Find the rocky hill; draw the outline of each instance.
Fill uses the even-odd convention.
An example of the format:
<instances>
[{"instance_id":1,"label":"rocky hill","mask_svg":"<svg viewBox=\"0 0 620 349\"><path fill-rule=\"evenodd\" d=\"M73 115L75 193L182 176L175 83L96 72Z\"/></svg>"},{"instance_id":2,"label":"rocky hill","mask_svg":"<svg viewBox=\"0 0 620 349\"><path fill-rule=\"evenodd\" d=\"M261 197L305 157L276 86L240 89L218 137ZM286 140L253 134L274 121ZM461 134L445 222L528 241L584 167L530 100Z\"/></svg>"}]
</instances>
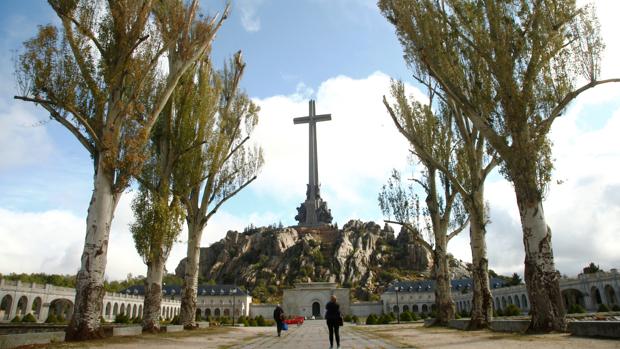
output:
<instances>
[{"instance_id":1,"label":"rocky hill","mask_svg":"<svg viewBox=\"0 0 620 349\"><path fill-rule=\"evenodd\" d=\"M245 286L258 300L267 301L273 296L278 295L280 290L297 282L316 281L326 281L337 282L343 286L352 288L353 296L361 300L371 299L393 280L409 280L429 277L432 264L432 255L421 246L415 243L413 237L403 230L395 237L393 229L387 225L382 227L373 222L364 223L358 220L351 220L341 230L333 227L311 228L290 227L280 229L272 227L251 229L244 232L229 231L225 238L207 248L202 248L200 258L200 279L221 283L234 283ZM454 260L453 267L454 277L466 277L468 273L464 263ZM184 274L185 260L181 260L175 271L178 277Z\"/></svg>"}]
</instances>

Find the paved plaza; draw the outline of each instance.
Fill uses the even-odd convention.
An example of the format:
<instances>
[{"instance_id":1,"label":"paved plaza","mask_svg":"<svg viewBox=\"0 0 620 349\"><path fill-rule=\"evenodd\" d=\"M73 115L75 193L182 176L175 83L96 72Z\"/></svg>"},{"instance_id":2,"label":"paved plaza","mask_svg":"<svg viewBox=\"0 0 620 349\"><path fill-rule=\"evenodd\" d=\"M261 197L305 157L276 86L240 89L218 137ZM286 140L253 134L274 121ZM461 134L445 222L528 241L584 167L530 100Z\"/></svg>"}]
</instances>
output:
<instances>
[{"instance_id":1,"label":"paved plaza","mask_svg":"<svg viewBox=\"0 0 620 349\"><path fill-rule=\"evenodd\" d=\"M341 329L341 348L346 349L390 349L395 348L406 349L410 348L423 349L535 349L543 348L550 349L579 348L598 349L620 349L620 341L577 337L564 333L558 333L535 335L526 335L485 331L462 331L445 328L424 328L420 322L397 325L358 326L347 324ZM323 320L308 321L302 326L292 326L281 338L277 337L275 327L252 327L242 328L220 327L165 334L128 337L114 337L103 340L52 344L43 347L62 348L168 349L268 349L273 348L300 349L329 348L327 328Z\"/></svg>"},{"instance_id":2,"label":"paved plaza","mask_svg":"<svg viewBox=\"0 0 620 349\"><path fill-rule=\"evenodd\" d=\"M307 321L301 326L291 326L288 331L284 331L282 337L277 337L274 328L271 334L266 335L251 341L251 342L234 346L230 349L278 348L287 349L293 348L300 349L325 349L329 348L328 330L324 320L315 320L313 321ZM392 349L396 347L384 341L361 332L352 330L352 325L345 324L341 329L341 348L345 349ZM400 345L398 348L407 348Z\"/></svg>"}]
</instances>

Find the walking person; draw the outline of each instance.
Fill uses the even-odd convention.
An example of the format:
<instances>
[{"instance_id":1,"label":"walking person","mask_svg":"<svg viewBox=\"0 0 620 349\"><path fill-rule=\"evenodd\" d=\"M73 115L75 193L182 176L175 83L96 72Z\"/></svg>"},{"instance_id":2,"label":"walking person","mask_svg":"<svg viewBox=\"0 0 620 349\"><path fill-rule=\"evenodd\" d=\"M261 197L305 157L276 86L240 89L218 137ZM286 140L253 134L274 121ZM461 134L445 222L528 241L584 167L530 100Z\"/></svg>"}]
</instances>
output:
<instances>
[{"instance_id":1,"label":"walking person","mask_svg":"<svg viewBox=\"0 0 620 349\"><path fill-rule=\"evenodd\" d=\"M339 327L342 326L342 317L340 311L340 307L338 303L335 295L332 295L330 300L331 301L327 303L325 317L329 331L330 349L333 349L334 335L336 340L337 348L340 349L340 344Z\"/></svg>"},{"instance_id":2,"label":"walking person","mask_svg":"<svg viewBox=\"0 0 620 349\"><path fill-rule=\"evenodd\" d=\"M281 336L281 332L283 328L284 312L279 303L274 310L273 315L275 321L277 326L277 334L279 338Z\"/></svg>"}]
</instances>

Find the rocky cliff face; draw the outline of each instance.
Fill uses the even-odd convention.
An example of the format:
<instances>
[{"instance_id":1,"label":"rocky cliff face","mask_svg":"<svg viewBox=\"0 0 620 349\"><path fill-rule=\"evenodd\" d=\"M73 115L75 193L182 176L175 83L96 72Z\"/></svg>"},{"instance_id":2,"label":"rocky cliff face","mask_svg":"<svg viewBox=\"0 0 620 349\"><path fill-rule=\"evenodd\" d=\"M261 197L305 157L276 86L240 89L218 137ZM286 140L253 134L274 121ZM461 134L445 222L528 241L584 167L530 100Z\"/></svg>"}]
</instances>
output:
<instances>
[{"instance_id":1,"label":"rocky cliff face","mask_svg":"<svg viewBox=\"0 0 620 349\"><path fill-rule=\"evenodd\" d=\"M414 241L405 231L401 231L395 239L393 229L388 226L382 227L372 222L365 223L358 220L351 220L342 229L328 228L313 229L307 228L259 228L244 232L229 231L225 238L207 248L202 248L200 258L200 277L204 280L212 280L218 283L234 283L246 286L254 296L264 301L268 300L269 296L278 293L278 288L290 286L297 282L316 281L328 281L337 282L346 287L351 287L359 299L369 299L371 294L381 292L381 288L394 279L415 279L429 276L429 271L432 264L432 255ZM186 260L182 260L176 269L176 275L183 277Z\"/></svg>"}]
</instances>

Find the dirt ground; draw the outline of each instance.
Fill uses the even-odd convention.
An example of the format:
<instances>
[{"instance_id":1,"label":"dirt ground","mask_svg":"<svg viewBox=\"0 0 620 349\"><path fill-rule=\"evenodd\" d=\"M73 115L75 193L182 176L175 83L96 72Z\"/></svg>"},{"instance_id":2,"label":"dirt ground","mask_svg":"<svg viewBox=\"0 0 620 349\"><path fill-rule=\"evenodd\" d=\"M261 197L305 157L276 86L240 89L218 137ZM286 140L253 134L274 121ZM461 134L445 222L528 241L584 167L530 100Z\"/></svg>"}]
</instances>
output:
<instances>
[{"instance_id":1,"label":"dirt ground","mask_svg":"<svg viewBox=\"0 0 620 349\"><path fill-rule=\"evenodd\" d=\"M426 328L419 324L408 324L404 325L370 326L359 326L354 329L372 336L376 336L402 348L436 349L440 348L461 349L483 349L490 348L511 349L548 348L552 349L569 348L599 349L608 348L620 348L620 340L599 339L575 337L568 334L558 333L539 335L530 335L502 333L487 331L462 331L444 328Z\"/></svg>"}]
</instances>

